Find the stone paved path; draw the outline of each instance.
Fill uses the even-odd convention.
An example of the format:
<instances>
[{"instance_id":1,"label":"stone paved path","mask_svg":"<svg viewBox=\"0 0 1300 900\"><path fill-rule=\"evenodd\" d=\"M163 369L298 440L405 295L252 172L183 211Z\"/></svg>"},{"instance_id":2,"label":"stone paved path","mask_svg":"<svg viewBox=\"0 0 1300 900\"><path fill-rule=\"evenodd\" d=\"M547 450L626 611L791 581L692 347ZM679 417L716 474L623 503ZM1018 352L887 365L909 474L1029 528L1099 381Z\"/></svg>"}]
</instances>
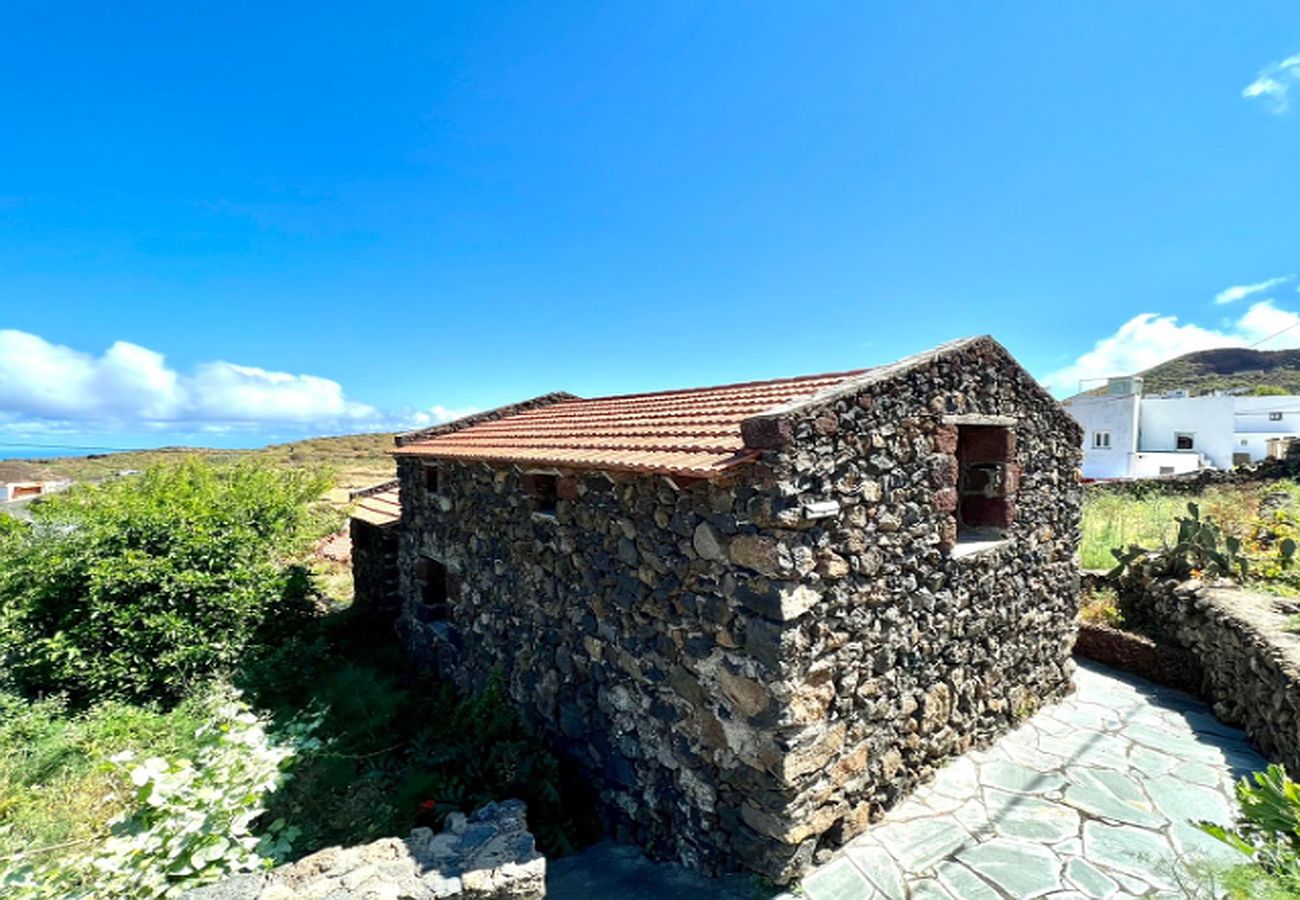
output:
<instances>
[{"instance_id":1,"label":"stone paved path","mask_svg":"<svg viewBox=\"0 0 1300 900\"><path fill-rule=\"evenodd\" d=\"M944 767L932 782L886 814L883 820L802 881L802 894L811 900L1035 898L1185 897L1188 876L1178 860L1199 856L1239 862L1241 857L1186 824L1192 818L1228 822L1234 808L1232 786L1236 779L1265 765L1238 730L1218 723L1204 705L1188 695L1081 663L1073 696L1041 711L989 749L968 754Z\"/></svg>"}]
</instances>

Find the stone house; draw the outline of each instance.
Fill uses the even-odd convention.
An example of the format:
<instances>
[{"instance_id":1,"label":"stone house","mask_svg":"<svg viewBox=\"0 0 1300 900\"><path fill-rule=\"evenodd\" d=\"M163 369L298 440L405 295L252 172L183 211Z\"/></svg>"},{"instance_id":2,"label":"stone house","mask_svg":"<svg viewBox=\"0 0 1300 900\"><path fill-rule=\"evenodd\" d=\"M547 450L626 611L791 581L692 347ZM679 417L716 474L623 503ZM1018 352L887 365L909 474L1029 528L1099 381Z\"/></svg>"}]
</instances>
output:
<instances>
[{"instance_id":1,"label":"stone house","mask_svg":"<svg viewBox=\"0 0 1300 900\"><path fill-rule=\"evenodd\" d=\"M951 756L999 735L1040 704L1069 691L1077 577L1081 429L993 339L959 340L889 365L845 373L595 399L553 394L398 437L400 634L413 657L471 690L498 672L525 716L592 780L612 835L710 874L745 867L783 883L799 875L817 852L853 836Z\"/></svg>"}]
</instances>

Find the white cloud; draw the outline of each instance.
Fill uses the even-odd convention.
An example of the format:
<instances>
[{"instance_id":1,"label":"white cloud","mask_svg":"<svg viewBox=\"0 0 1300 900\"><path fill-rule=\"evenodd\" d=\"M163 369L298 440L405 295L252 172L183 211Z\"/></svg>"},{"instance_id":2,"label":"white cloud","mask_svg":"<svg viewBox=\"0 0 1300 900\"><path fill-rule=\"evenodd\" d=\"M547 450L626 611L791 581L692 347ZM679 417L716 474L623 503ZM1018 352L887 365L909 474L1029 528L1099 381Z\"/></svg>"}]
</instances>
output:
<instances>
[{"instance_id":1,"label":"white cloud","mask_svg":"<svg viewBox=\"0 0 1300 900\"><path fill-rule=\"evenodd\" d=\"M1293 273L1268 279L1257 283L1232 286L1223 290L1216 294L1214 300L1216 304L1225 304L1234 302L1255 294L1261 293L1291 281L1296 277Z\"/></svg>"},{"instance_id":2,"label":"white cloud","mask_svg":"<svg viewBox=\"0 0 1300 900\"><path fill-rule=\"evenodd\" d=\"M56 430L112 430L125 426L154 430L190 426L207 432L287 426L312 427L320 432L399 429L427 425L464 414L439 406L411 415L393 415L348 397L338 382L320 376L280 372L223 361L204 362L188 375L169 368L162 353L120 340L98 356L53 343L24 331L0 329L0 430L50 432Z\"/></svg>"},{"instance_id":3,"label":"white cloud","mask_svg":"<svg viewBox=\"0 0 1300 900\"><path fill-rule=\"evenodd\" d=\"M426 410L416 411L408 417L409 424L415 428L423 428L452 421L474 413L479 410L475 407L470 407L455 409L440 405L436 405Z\"/></svg>"},{"instance_id":4,"label":"white cloud","mask_svg":"<svg viewBox=\"0 0 1300 900\"><path fill-rule=\"evenodd\" d=\"M1271 112L1281 115L1289 109L1289 91L1293 84L1300 81L1300 53L1270 65L1260 72L1256 79L1242 91L1242 98L1258 99L1266 103Z\"/></svg>"},{"instance_id":5,"label":"white cloud","mask_svg":"<svg viewBox=\"0 0 1300 900\"><path fill-rule=\"evenodd\" d=\"M1095 346L1072 363L1045 376L1041 382L1055 393L1069 395L1097 385L1083 382L1114 376L1132 374L1187 353L1221 347L1242 347L1264 342L1261 349L1300 348L1300 314L1276 307L1270 299L1252 304L1238 320L1226 322L1221 329L1206 328L1192 323L1182 324L1177 317L1148 313L1137 315L1125 323L1112 335L1097 342Z\"/></svg>"}]
</instances>

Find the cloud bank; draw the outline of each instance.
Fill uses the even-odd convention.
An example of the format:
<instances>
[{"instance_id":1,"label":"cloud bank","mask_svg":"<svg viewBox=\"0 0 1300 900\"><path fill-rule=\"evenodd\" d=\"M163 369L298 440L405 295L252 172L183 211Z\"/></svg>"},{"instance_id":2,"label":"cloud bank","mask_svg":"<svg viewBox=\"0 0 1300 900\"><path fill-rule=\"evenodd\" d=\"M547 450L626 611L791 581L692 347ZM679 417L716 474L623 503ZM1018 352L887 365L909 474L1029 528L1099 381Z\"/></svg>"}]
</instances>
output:
<instances>
[{"instance_id":1,"label":"cloud bank","mask_svg":"<svg viewBox=\"0 0 1300 900\"><path fill-rule=\"evenodd\" d=\"M1300 53L1270 65L1260 72L1256 79L1242 91L1242 98L1259 100L1264 103L1271 112L1278 115L1286 113L1290 106L1289 91L1300 79Z\"/></svg>"},{"instance_id":2,"label":"cloud bank","mask_svg":"<svg viewBox=\"0 0 1300 900\"><path fill-rule=\"evenodd\" d=\"M312 428L319 433L390 430L436 423L465 413L437 406L428 410L393 414L349 397L337 381L309 374L293 374L223 361L205 362L186 374L169 367L162 353L129 342L117 341L99 356L49 342L30 332L0 329L0 425L7 431L40 431L72 425L98 431L112 431L127 427L167 430L190 429L205 431L256 430L278 427Z\"/></svg>"},{"instance_id":3,"label":"cloud bank","mask_svg":"<svg viewBox=\"0 0 1300 900\"><path fill-rule=\"evenodd\" d=\"M1181 355L1200 350L1224 347L1244 347L1265 341L1261 349L1300 348L1300 314L1276 307L1272 300L1262 300L1251 305L1238 320L1225 322L1218 330L1180 321L1176 316L1163 316L1156 313L1142 313L1125 322L1115 333L1097 342L1093 348L1072 363L1045 376L1041 382L1057 395L1070 395L1098 385L1092 380L1135 373Z\"/></svg>"}]
</instances>

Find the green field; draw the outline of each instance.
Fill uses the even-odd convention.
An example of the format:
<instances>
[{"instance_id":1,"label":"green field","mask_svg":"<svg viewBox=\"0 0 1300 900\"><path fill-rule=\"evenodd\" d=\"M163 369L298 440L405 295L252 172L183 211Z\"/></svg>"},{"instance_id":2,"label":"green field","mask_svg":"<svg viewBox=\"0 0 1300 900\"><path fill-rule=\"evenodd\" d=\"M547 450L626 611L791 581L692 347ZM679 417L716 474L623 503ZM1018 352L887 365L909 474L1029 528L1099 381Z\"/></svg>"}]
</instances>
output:
<instances>
[{"instance_id":1,"label":"green field","mask_svg":"<svg viewBox=\"0 0 1300 900\"><path fill-rule=\"evenodd\" d=\"M15 460L0 460L0 481L71 479L75 481L98 481L124 470L143 470L155 463L189 455L197 455L214 462L229 462L244 459L257 459L288 467L324 467L331 473L337 493L329 498L336 501L346 500L346 491L392 478L396 469L389 452L393 447L393 434L379 433L314 438L251 450L221 450L198 448L165 448L97 454L89 456Z\"/></svg>"}]
</instances>

